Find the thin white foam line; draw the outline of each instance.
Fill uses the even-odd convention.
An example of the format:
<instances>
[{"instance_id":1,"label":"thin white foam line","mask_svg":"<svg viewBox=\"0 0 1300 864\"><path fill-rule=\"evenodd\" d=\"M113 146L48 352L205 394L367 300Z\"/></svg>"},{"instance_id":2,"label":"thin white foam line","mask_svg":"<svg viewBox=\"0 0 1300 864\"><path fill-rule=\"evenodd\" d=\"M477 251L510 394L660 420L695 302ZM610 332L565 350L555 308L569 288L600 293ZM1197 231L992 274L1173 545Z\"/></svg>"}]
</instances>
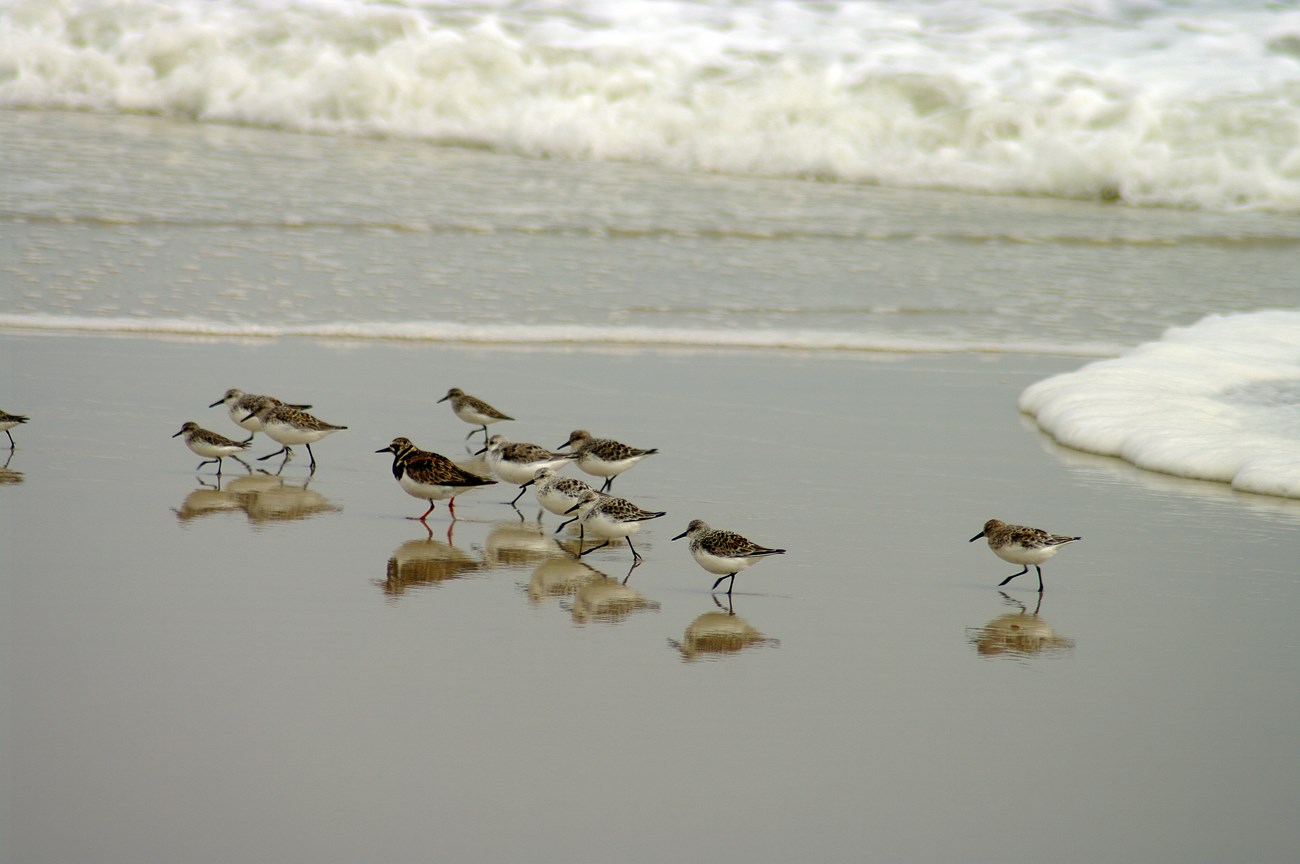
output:
<instances>
[{"instance_id":1,"label":"thin white foam line","mask_svg":"<svg viewBox=\"0 0 1300 864\"><path fill-rule=\"evenodd\" d=\"M0 314L0 328L15 330L168 336L196 336L220 339L316 338L447 343L579 346L583 345L648 346L736 349L768 349L923 354L1026 354L1104 358L1118 356L1126 347L1102 343L1057 344L1024 342L1010 347L1003 343L974 341L933 342L886 338L832 331L745 331L567 326L496 325L476 326L434 322L408 323L355 323L339 322L303 325L230 324L187 319L81 318L68 316Z\"/></svg>"}]
</instances>

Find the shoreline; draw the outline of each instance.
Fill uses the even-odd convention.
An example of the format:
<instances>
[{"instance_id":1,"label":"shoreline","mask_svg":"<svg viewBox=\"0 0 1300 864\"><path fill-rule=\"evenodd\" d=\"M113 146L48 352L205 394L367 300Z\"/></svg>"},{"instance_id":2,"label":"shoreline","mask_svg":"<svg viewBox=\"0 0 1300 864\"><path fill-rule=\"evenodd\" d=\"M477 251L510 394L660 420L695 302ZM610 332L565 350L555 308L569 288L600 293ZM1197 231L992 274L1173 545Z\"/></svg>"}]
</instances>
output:
<instances>
[{"instance_id":1,"label":"shoreline","mask_svg":"<svg viewBox=\"0 0 1300 864\"><path fill-rule=\"evenodd\" d=\"M1075 345L1064 349L1030 343L1020 347L976 341L945 348L941 342L897 340L821 331L750 331L625 328L619 338L600 335L605 329L593 326L469 325L429 322L408 325L352 322L293 325L266 325L190 322L183 319L88 319L61 321L60 316L0 314L0 332L61 335L92 335L229 342L298 339L345 343L385 342L450 347L592 349L715 351L768 351L900 355L978 355L1043 356L1084 359L1103 359L1117 356L1129 349L1119 345ZM456 331L479 331L483 336L456 335ZM516 337L501 334L513 331L522 334Z\"/></svg>"}]
</instances>

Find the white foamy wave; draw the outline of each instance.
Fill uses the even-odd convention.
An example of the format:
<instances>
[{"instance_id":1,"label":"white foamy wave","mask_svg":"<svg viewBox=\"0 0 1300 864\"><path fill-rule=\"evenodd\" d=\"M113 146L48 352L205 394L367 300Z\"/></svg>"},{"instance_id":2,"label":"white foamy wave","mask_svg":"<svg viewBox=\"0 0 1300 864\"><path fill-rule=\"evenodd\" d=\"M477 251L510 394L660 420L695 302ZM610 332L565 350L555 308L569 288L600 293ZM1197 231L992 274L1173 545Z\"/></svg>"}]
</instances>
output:
<instances>
[{"instance_id":1,"label":"white foamy wave","mask_svg":"<svg viewBox=\"0 0 1300 864\"><path fill-rule=\"evenodd\" d=\"M943 353L1048 354L1076 356L1113 356L1116 346L1101 343L1072 345L970 341L927 341L878 335L812 330L743 330L565 325L526 325L512 324L472 325L438 321L394 322L329 322L295 325L276 325L219 322L194 319L84 317L37 314L0 314L0 328L42 331L249 339L291 337L349 340L388 340L502 345L668 347L723 349L782 349L808 351L843 351L893 353Z\"/></svg>"},{"instance_id":2,"label":"white foamy wave","mask_svg":"<svg viewBox=\"0 0 1300 864\"><path fill-rule=\"evenodd\" d=\"M545 157L636 161L684 169L1020 194L1110 198L1143 204L1300 210L1300 12L1264 2L1205 0L1164 4L1150 0L1088 4L1017 0L972 4L874 0L827 2L684 0L425 0L403 5L332 0L0 0L0 105L125 111L334 134L405 136Z\"/></svg>"},{"instance_id":3,"label":"white foamy wave","mask_svg":"<svg viewBox=\"0 0 1300 864\"><path fill-rule=\"evenodd\" d=\"M1169 329L1160 341L1140 346L1122 357L1093 363L1079 370L1036 383L1023 392L1019 405L1061 444L1084 451L1119 457L1141 468L1184 477L1225 482L1242 491L1300 499L1300 311L1265 311L1227 316L1210 316L1189 327Z\"/></svg>"}]
</instances>

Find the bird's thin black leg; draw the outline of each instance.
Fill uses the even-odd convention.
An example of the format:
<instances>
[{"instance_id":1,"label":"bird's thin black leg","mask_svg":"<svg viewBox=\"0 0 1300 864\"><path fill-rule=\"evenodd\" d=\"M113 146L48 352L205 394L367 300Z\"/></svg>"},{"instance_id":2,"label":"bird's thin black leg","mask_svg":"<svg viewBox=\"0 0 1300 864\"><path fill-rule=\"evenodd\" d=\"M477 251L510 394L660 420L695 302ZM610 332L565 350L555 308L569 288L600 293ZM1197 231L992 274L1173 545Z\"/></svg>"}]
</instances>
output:
<instances>
[{"instance_id":1,"label":"bird's thin black leg","mask_svg":"<svg viewBox=\"0 0 1300 864\"><path fill-rule=\"evenodd\" d=\"M1008 577L999 583L998 587L1004 586L1017 577L1028 572L1028 565L1024 565L1026 566L1020 571Z\"/></svg>"},{"instance_id":2,"label":"bird's thin black leg","mask_svg":"<svg viewBox=\"0 0 1300 864\"><path fill-rule=\"evenodd\" d=\"M578 551L576 558L580 559L582 556L582 550L585 540L584 526L581 522L579 523L580 529L580 533L579 542L577 546ZM576 521L578 517L574 519L569 521Z\"/></svg>"}]
</instances>

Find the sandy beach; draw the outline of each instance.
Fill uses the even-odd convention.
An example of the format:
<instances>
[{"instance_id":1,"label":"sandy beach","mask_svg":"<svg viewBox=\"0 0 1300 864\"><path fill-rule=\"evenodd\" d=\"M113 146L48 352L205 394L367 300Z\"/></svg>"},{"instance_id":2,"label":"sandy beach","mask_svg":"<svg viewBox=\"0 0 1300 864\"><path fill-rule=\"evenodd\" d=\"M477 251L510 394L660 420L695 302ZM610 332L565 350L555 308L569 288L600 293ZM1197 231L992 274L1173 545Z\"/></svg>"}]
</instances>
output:
<instances>
[{"instance_id":1,"label":"sandy beach","mask_svg":"<svg viewBox=\"0 0 1300 864\"><path fill-rule=\"evenodd\" d=\"M6 21L15 72L0 82L0 409L30 416L0 457L0 864L330 864L430 862L1026 862L1180 864L1295 861L1300 846L1299 502L1163 475L1059 446L1016 407L1027 386L1221 315L1246 335L1208 341L1208 366L1175 355L1134 388L1121 379L1070 391L1117 441L1136 424L1106 412L1110 396L1143 410L1144 453L1215 430L1210 457L1227 461L1295 430L1295 341L1252 316L1295 307L1300 224L1295 166L1294 14L1276 4L1148 3L1047 11L1034 4L835 3L555 4L27 0ZM464 462L469 428L435 400L459 386L517 418L491 430L555 449L577 429L660 451L616 480L614 492L663 516L634 537L642 566L621 541L577 560L575 538L512 485L475 490L433 511L398 487L383 449L396 435ZM229 388L272 394L344 427L277 471L264 435L218 477L174 435L185 421L243 438L217 401ZM730 603L676 537L695 518L788 551L738 575ZM998 589L1016 569L970 538L992 517L1081 538L1042 567ZM1234 346L1277 343L1273 357L1243 365ZM1189 402L1168 381L1205 384Z\"/></svg>"},{"instance_id":2,"label":"sandy beach","mask_svg":"<svg viewBox=\"0 0 1300 864\"><path fill-rule=\"evenodd\" d=\"M234 341L4 333L5 409L31 415L4 473L3 661L5 704L0 859L17 862L164 861L666 860L1283 861L1300 845L1296 732L1294 620L1300 605L1293 544L1300 504L1159 476L1054 446L1014 409L1024 386L1079 363L1062 357L550 349L282 339ZM465 494L454 525L440 504L425 529L407 518L424 508L396 486L380 448L397 435L461 459L467 427L435 401L452 385L483 396L519 419L492 430L555 447L577 426L661 452L617 479L615 492L666 515L635 538L646 561L626 580L631 554L621 543L573 562L530 496L511 510L512 486ZM172 435L186 419L231 436L238 431L212 402L230 386L275 393L349 428L314 446L319 469L308 479L305 451L275 479L228 462L222 484ZM737 577L732 616L718 613L708 576L672 538L696 517L790 551ZM1044 567L1047 590L1040 599L1032 575L995 589L1013 569L970 538L990 516L1084 536ZM274 449L259 435L253 455Z\"/></svg>"}]
</instances>

